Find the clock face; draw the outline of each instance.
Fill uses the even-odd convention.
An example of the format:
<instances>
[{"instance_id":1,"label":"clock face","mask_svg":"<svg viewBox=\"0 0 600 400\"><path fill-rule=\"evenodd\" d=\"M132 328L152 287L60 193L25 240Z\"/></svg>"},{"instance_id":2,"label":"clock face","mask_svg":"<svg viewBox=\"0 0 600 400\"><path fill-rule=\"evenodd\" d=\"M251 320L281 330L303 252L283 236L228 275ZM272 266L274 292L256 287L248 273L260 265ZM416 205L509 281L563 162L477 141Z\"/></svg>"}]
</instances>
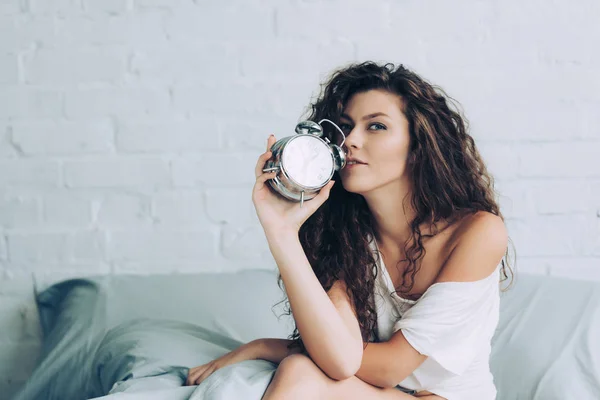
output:
<instances>
[{"instance_id":1,"label":"clock face","mask_svg":"<svg viewBox=\"0 0 600 400\"><path fill-rule=\"evenodd\" d=\"M323 185L329 178L334 167L332 155L327 144L321 141L319 138L311 136L298 136L289 141L284 150L282 156L282 164L291 179L302 185L312 187L318 187Z\"/></svg>"}]
</instances>

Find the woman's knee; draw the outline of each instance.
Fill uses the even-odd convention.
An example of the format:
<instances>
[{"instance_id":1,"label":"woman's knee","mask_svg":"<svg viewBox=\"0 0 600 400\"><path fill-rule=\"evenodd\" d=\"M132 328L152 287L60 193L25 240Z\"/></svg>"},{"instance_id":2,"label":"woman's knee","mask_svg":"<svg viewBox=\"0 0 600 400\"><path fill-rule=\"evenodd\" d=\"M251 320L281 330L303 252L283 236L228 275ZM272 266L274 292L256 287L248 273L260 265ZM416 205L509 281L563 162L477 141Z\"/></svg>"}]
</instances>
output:
<instances>
[{"instance_id":1,"label":"woman's knee","mask_svg":"<svg viewBox=\"0 0 600 400\"><path fill-rule=\"evenodd\" d=\"M300 354L295 354L287 357L280 363L276 371L275 380L280 385L284 386L289 390L293 391L298 390L305 393L309 392L315 394L319 393L326 385L326 377L316 364L307 356Z\"/></svg>"},{"instance_id":2,"label":"woman's knee","mask_svg":"<svg viewBox=\"0 0 600 400\"><path fill-rule=\"evenodd\" d=\"M287 357L282 360L278 367L278 372L282 373L289 374L296 376L304 376L309 373L313 373L319 370L315 363L308 356L301 354L294 354Z\"/></svg>"}]
</instances>

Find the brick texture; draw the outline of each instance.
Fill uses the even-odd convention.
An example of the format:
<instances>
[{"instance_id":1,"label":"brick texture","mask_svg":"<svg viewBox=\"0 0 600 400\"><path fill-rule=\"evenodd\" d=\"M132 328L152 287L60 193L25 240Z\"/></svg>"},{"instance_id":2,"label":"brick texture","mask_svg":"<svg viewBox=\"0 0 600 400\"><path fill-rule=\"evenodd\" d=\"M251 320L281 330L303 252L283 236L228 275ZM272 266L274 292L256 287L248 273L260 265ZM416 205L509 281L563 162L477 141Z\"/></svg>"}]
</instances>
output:
<instances>
[{"instance_id":1,"label":"brick texture","mask_svg":"<svg viewBox=\"0 0 600 400\"><path fill-rule=\"evenodd\" d=\"M55 278L98 274L221 271L234 268L275 268L251 202L254 166L270 132L279 138L290 135L321 80L334 68L351 61L370 59L403 63L442 88L462 104L476 142L493 176L509 232L518 254L518 271L600 280L600 51L600 3L594 0L545 2L541 0L492 2L468 0L459 4L439 1L341 0L282 1L114 0L0 0L0 333L0 393L9 395L28 377L40 347L31 291L31 274Z\"/></svg>"}]
</instances>

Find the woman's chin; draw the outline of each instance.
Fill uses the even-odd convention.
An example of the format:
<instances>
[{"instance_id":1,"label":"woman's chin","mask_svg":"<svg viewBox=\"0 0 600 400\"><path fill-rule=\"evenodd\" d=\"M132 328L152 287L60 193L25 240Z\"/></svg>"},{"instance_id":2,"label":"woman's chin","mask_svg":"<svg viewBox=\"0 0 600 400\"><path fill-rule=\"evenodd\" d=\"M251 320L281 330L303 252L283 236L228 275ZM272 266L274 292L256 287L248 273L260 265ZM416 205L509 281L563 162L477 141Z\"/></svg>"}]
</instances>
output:
<instances>
[{"instance_id":1,"label":"woman's chin","mask_svg":"<svg viewBox=\"0 0 600 400\"><path fill-rule=\"evenodd\" d=\"M342 179L342 184L344 188L347 192L358 194L361 194L367 189L366 184L350 179Z\"/></svg>"}]
</instances>

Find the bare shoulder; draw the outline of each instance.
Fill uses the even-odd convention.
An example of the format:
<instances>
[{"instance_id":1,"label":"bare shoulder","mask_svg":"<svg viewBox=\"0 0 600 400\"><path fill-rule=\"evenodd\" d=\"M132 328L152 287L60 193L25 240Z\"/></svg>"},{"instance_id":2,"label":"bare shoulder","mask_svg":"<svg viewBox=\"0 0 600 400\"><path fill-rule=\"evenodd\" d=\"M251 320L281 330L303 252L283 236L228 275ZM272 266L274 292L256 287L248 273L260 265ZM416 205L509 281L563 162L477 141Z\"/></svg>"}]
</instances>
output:
<instances>
[{"instance_id":1,"label":"bare shoulder","mask_svg":"<svg viewBox=\"0 0 600 400\"><path fill-rule=\"evenodd\" d=\"M495 245L505 249L507 245L508 236L505 224L501 217L485 211L478 211L478 212L464 219L459 229L459 234L457 244L463 243L472 243L481 244L482 241L487 242L491 246Z\"/></svg>"},{"instance_id":2,"label":"bare shoulder","mask_svg":"<svg viewBox=\"0 0 600 400\"><path fill-rule=\"evenodd\" d=\"M481 211L464 218L456 229L453 249L443 266L436 282L451 281L474 281L482 279L490 275L502 260L508 245L508 235L506 227L501 217L485 211Z\"/></svg>"}]
</instances>

